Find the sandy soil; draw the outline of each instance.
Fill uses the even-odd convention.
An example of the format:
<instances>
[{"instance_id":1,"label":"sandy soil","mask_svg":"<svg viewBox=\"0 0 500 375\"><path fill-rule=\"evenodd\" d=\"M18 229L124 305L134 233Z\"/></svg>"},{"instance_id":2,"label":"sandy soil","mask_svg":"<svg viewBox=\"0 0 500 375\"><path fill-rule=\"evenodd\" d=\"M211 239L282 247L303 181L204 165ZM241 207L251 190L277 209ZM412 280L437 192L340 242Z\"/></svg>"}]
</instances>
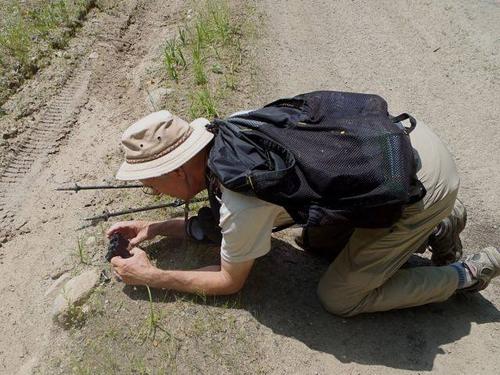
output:
<instances>
[{"instance_id":1,"label":"sandy soil","mask_svg":"<svg viewBox=\"0 0 500 375\"><path fill-rule=\"evenodd\" d=\"M73 181L102 182L113 176L121 157L118 145L119 134L136 119L149 112L147 91L168 85L161 70L161 46L175 31L185 12L183 1L129 1L103 12L94 11L67 51L25 86L6 106L9 114L0 119L0 130L18 128L19 134L2 147L3 166L10 165L0 180L0 211L2 242L0 249L0 286L2 301L0 308L0 373L55 373L53 359L74 354L86 338L93 339L103 323L92 319L81 332L69 333L51 323L50 310L53 297L44 296L56 276L68 269L77 274L82 267L74 259L80 219L106 206L110 211L142 200L138 193L53 194L53 187ZM500 159L495 147L500 139L498 120L500 4L494 1L451 1L429 2L391 1L262 1L256 2L263 15L262 36L255 47L258 89L238 92L241 107L258 106L277 97L318 89L329 89L379 93L387 99L393 113L408 112L427 122L447 143L456 157L462 179L461 194L470 216L463 238L467 253L500 242L499 221L498 167ZM367 315L347 320L324 313L315 296L316 282L327 265L292 249L286 232L275 239L273 252L259 262L242 294L240 307L229 311L238 322L243 340L230 344L223 335L220 346L234 345L232 367L180 353L180 357L199 361L197 366L180 363L177 372L308 374L366 374L427 372L453 374L470 373L495 374L498 367L500 282L496 281L481 295L453 298L446 303L401 311ZM144 300L113 285L105 292L110 301L132 306L130 314L143 314ZM185 353L201 351L210 342L209 333L201 346L188 337L184 339ZM179 315L178 305L166 302L169 314L187 324L191 320ZM218 306L205 306L199 312L221 313ZM85 234L99 237L102 227ZM182 266L186 259L178 254L177 265Z\"/></svg>"},{"instance_id":2,"label":"sandy soil","mask_svg":"<svg viewBox=\"0 0 500 375\"><path fill-rule=\"evenodd\" d=\"M326 89L377 93L386 98L393 113L408 112L425 121L444 139L455 156L461 177L461 196L469 213L468 225L463 236L465 252L472 252L490 244L498 246L500 242L499 155L495 148L500 138L498 123L500 68L500 1L442 1L438 2L384 1L323 1L307 2L293 1L262 1L262 10L268 15L269 35L263 42L261 62L264 71L258 103L311 90ZM311 358L312 367L322 373L400 373L406 370L425 371L433 370L437 373L496 373L498 358L500 284L497 280L483 295L470 300L454 299L444 304L350 320L342 326L338 320L321 320L316 334L299 330L299 335L285 330L279 333L292 338L291 343L306 350L304 356L291 353L290 357ZM301 314L294 314L294 320L302 321Z\"/></svg>"}]
</instances>

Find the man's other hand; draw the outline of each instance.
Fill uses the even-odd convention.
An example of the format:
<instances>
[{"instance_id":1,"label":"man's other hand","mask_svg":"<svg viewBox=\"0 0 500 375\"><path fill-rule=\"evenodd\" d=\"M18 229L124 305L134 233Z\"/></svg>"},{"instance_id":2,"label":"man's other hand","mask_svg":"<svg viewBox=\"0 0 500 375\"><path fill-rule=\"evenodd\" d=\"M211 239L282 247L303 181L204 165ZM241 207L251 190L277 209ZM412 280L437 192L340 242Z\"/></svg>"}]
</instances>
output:
<instances>
[{"instance_id":1,"label":"man's other hand","mask_svg":"<svg viewBox=\"0 0 500 375\"><path fill-rule=\"evenodd\" d=\"M146 253L141 248L134 247L130 252L132 257L125 259L118 256L112 258L111 263L114 272L124 283L131 285L148 285L152 279L153 272L157 269L151 263Z\"/></svg>"},{"instance_id":2,"label":"man's other hand","mask_svg":"<svg viewBox=\"0 0 500 375\"><path fill-rule=\"evenodd\" d=\"M137 246L137 245L146 240L153 239L156 235L152 229L151 223L146 221L141 221L135 220L133 221L125 221L116 223L111 226L106 233L106 235L109 239L114 233L119 233L125 238L129 241L131 247Z\"/></svg>"}]
</instances>

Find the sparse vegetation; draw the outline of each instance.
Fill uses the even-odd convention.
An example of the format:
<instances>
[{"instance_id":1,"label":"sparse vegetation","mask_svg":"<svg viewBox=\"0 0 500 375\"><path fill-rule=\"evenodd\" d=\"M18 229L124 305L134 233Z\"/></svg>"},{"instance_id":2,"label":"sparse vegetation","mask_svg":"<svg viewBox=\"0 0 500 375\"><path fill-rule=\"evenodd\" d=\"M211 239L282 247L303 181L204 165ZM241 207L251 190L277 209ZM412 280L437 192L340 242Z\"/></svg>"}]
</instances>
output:
<instances>
[{"instance_id":1,"label":"sparse vegetation","mask_svg":"<svg viewBox=\"0 0 500 375\"><path fill-rule=\"evenodd\" d=\"M238 90L236 74L242 63L242 49L240 39L242 35L241 25L235 21L228 3L224 0L204 0L196 4L189 14L189 18L184 27L179 27L177 35L166 43L164 58L165 65L168 77L179 85L180 94L189 99L189 106L186 112L193 118L203 116L211 118L219 116L222 102L231 91ZM179 113L183 112L182 107Z\"/></svg>"},{"instance_id":2,"label":"sparse vegetation","mask_svg":"<svg viewBox=\"0 0 500 375\"><path fill-rule=\"evenodd\" d=\"M194 92L190 97L191 103L190 110L191 117L204 116L211 118L220 116L217 108L216 97L211 94L210 90L206 86L200 90Z\"/></svg>"},{"instance_id":3,"label":"sparse vegetation","mask_svg":"<svg viewBox=\"0 0 500 375\"><path fill-rule=\"evenodd\" d=\"M148 327L148 333L146 337L150 337L155 340L157 329L159 329L165 332L167 331L160 326L161 316L160 314L156 312L150 288L147 285L146 288L148 295L149 304Z\"/></svg>"},{"instance_id":4,"label":"sparse vegetation","mask_svg":"<svg viewBox=\"0 0 500 375\"><path fill-rule=\"evenodd\" d=\"M86 250L85 245L83 242L83 240L80 236L77 241L77 256L81 264L86 264L84 265L90 264L90 261L89 256Z\"/></svg>"},{"instance_id":5,"label":"sparse vegetation","mask_svg":"<svg viewBox=\"0 0 500 375\"><path fill-rule=\"evenodd\" d=\"M92 306L96 305L99 313L85 314L84 330L75 325L71 331L75 337L64 356L56 359L58 373L98 374L127 373L143 374L162 373L260 373L264 371L258 361L262 354L249 332L255 332L258 323L250 319L242 319L240 296L218 297L199 295L194 296L144 287L125 286L112 279L101 295L94 292ZM237 92L243 85L245 68L242 57L243 53L242 42L244 22L239 18L247 4L233 12L225 0L209 0L193 3L192 10L185 9L186 18L174 26L175 35L166 42L162 56L161 78L173 89L166 99L169 110L183 117L217 117L236 104L241 105L242 94ZM153 262L163 269L191 269L219 262L219 249L203 244L182 240L165 238L159 241L141 245L149 254ZM177 208L124 216L120 220L135 219L158 220L182 215L182 208ZM94 246L83 247L85 240L79 242L78 259L83 264L88 258L95 264L105 264L102 255L96 256ZM142 196L139 204L133 192L126 191L119 193L120 201L135 202L132 206L146 205ZM84 233L100 238L104 236L97 228ZM205 203L192 203L190 212L195 212ZM105 243L95 247L104 251ZM165 198L151 197L152 202Z\"/></svg>"},{"instance_id":6,"label":"sparse vegetation","mask_svg":"<svg viewBox=\"0 0 500 375\"><path fill-rule=\"evenodd\" d=\"M65 0L20 2L15 0L3 0L0 12L0 105L4 103L8 96L18 88L26 78L31 77L48 59L54 50L65 48L69 40L90 9L96 5L96 0Z\"/></svg>"}]
</instances>

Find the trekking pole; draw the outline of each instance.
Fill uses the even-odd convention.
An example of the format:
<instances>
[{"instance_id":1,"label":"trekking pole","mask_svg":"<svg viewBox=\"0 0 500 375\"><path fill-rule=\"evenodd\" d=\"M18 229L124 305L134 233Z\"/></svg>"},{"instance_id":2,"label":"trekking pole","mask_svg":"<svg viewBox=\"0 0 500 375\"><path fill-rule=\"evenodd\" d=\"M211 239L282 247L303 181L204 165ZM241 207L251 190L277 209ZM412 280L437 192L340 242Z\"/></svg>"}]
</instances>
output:
<instances>
[{"instance_id":1,"label":"trekking pole","mask_svg":"<svg viewBox=\"0 0 500 375\"><path fill-rule=\"evenodd\" d=\"M144 186L141 184L117 185L90 185L82 186L77 184L79 183L75 183L73 187L59 187L54 190L59 191L72 191L77 192L81 190L110 189L115 189L136 188L141 188Z\"/></svg>"},{"instance_id":2,"label":"trekking pole","mask_svg":"<svg viewBox=\"0 0 500 375\"><path fill-rule=\"evenodd\" d=\"M107 221L109 218L128 214L133 213L163 208L173 207L173 208L181 206L186 203L183 200L177 199L170 203L169 203L150 206L138 208L132 208L127 210L112 212L105 210L103 214L91 217L85 218L83 220L90 221ZM205 201L209 198L199 198L189 201L191 202L200 202Z\"/></svg>"}]
</instances>

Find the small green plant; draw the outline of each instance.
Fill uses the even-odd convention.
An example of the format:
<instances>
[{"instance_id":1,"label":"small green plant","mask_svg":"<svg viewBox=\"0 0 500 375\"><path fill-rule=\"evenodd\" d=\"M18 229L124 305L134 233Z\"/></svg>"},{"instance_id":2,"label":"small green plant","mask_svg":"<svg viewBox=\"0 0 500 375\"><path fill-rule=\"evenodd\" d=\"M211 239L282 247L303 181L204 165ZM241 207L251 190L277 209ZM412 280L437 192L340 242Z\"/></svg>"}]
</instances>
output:
<instances>
[{"instance_id":1,"label":"small green plant","mask_svg":"<svg viewBox=\"0 0 500 375\"><path fill-rule=\"evenodd\" d=\"M90 265L89 258L89 257L84 245L83 240L82 238L78 238L77 243L77 255L79 259L80 263L88 265L89 263Z\"/></svg>"},{"instance_id":2,"label":"small green plant","mask_svg":"<svg viewBox=\"0 0 500 375\"><path fill-rule=\"evenodd\" d=\"M165 63L169 77L174 80L178 82L178 70L180 67L185 68L187 64L182 49L182 40L179 44L176 37L171 40L167 41L164 53L164 57Z\"/></svg>"},{"instance_id":3,"label":"small green plant","mask_svg":"<svg viewBox=\"0 0 500 375\"><path fill-rule=\"evenodd\" d=\"M150 336L154 339L156 335L156 331L159 326L160 317L155 311L150 288L146 284L146 288L148 293L150 312L149 310L148 328L149 326L148 336Z\"/></svg>"},{"instance_id":4,"label":"small green plant","mask_svg":"<svg viewBox=\"0 0 500 375\"><path fill-rule=\"evenodd\" d=\"M196 35L195 43L197 43L202 49L205 45L205 44L210 42L211 40L211 35L204 20L200 20L196 23L195 27Z\"/></svg>"},{"instance_id":5,"label":"small green plant","mask_svg":"<svg viewBox=\"0 0 500 375\"><path fill-rule=\"evenodd\" d=\"M227 3L223 1L208 0L206 5L209 18L213 31L214 36L225 45L231 38L231 34L232 32L230 24L229 8Z\"/></svg>"},{"instance_id":6,"label":"small green plant","mask_svg":"<svg viewBox=\"0 0 500 375\"><path fill-rule=\"evenodd\" d=\"M190 113L192 117L196 117L205 116L210 118L219 116L217 108L215 99L212 95L207 87L205 87L191 95L191 100Z\"/></svg>"},{"instance_id":7,"label":"small green plant","mask_svg":"<svg viewBox=\"0 0 500 375\"><path fill-rule=\"evenodd\" d=\"M178 33L181 43L182 47L185 47L187 44L187 34L186 29L179 27L178 29Z\"/></svg>"},{"instance_id":8,"label":"small green plant","mask_svg":"<svg viewBox=\"0 0 500 375\"><path fill-rule=\"evenodd\" d=\"M207 83L207 77L205 73L201 47L200 43L195 43L192 53L193 59L193 68L196 85L203 85Z\"/></svg>"},{"instance_id":9,"label":"small green plant","mask_svg":"<svg viewBox=\"0 0 500 375\"><path fill-rule=\"evenodd\" d=\"M177 69L178 63L176 50L175 45L175 38L174 40L167 42L164 55L164 59L168 75L172 79L177 82L178 80L178 74Z\"/></svg>"},{"instance_id":10,"label":"small green plant","mask_svg":"<svg viewBox=\"0 0 500 375\"><path fill-rule=\"evenodd\" d=\"M86 319L85 312L84 312L82 307L69 303L68 308L66 315L65 323L66 327L71 328L81 328L84 324Z\"/></svg>"}]
</instances>

